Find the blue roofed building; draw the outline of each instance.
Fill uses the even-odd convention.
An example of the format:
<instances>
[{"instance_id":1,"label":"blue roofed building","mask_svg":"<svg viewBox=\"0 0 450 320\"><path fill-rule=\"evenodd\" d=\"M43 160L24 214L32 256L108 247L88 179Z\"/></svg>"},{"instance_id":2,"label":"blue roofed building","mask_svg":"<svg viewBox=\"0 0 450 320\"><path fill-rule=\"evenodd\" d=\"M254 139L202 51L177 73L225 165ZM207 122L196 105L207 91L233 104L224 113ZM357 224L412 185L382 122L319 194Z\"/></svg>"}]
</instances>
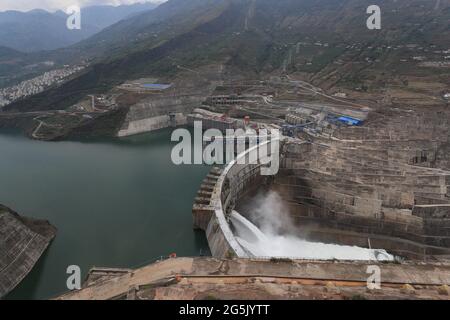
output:
<instances>
[{"instance_id":1,"label":"blue roofed building","mask_svg":"<svg viewBox=\"0 0 450 320\"><path fill-rule=\"evenodd\" d=\"M340 122L350 126L357 126L362 125L363 121L359 119L354 118L346 116L342 116L337 119Z\"/></svg>"}]
</instances>

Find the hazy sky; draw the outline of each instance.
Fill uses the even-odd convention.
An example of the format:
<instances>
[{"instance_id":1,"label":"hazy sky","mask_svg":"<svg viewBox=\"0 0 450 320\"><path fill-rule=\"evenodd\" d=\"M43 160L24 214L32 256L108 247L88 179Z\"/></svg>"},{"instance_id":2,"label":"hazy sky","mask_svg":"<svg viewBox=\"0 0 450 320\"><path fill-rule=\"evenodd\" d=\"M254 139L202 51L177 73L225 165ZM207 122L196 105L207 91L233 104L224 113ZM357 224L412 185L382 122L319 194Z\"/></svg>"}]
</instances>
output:
<instances>
[{"instance_id":1,"label":"hazy sky","mask_svg":"<svg viewBox=\"0 0 450 320\"><path fill-rule=\"evenodd\" d=\"M161 0L0 0L0 11L10 10L14 10L27 11L38 8L53 11L60 9L64 10L69 7L73 5L79 5L80 7L94 5L103 5L108 4L112 5L129 4L140 2L164 2Z\"/></svg>"}]
</instances>

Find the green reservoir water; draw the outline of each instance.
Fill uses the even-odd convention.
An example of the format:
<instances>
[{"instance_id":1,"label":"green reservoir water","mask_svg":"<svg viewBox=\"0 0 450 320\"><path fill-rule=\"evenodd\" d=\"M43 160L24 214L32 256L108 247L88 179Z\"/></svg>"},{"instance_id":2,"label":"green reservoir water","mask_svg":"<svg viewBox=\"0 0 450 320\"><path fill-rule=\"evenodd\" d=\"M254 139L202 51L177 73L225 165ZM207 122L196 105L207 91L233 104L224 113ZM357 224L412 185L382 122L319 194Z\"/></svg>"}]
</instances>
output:
<instances>
[{"instance_id":1,"label":"green reservoir water","mask_svg":"<svg viewBox=\"0 0 450 320\"><path fill-rule=\"evenodd\" d=\"M0 133L0 202L25 216L49 220L58 230L56 238L31 273L8 297L12 299L45 299L66 292L66 270L69 265L81 266L83 280L91 267L138 267L174 252L183 257L210 253L204 234L193 231L191 210L194 198L202 181L209 170L208 166L174 166L169 158L174 144L170 140L171 129L158 132L121 139L111 139L99 141L67 142L46 142L32 141L18 134Z\"/></svg>"}]
</instances>

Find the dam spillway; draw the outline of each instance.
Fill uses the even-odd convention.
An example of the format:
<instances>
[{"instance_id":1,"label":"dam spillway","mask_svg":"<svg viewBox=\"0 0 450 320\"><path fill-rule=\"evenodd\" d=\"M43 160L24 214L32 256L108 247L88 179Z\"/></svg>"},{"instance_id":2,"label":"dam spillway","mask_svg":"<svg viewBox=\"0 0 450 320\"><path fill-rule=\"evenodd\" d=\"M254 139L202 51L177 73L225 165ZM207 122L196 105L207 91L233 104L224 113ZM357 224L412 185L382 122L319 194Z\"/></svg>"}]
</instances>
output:
<instances>
[{"instance_id":1,"label":"dam spillway","mask_svg":"<svg viewBox=\"0 0 450 320\"><path fill-rule=\"evenodd\" d=\"M233 210L237 210L248 217L248 212L242 211L241 207L247 205L260 190L270 190L282 194L286 205L286 211L292 219L292 225L296 227L295 237L302 239L307 235L307 240L314 243L333 244L350 247L359 260L392 260L391 255L414 260L437 259L450 253L443 243L436 245L439 238L426 236L443 232L445 225L438 226L430 223L423 206L416 206L411 210L391 208L394 198L381 199L386 189L377 189L370 194L371 189L362 183L346 180L345 190L331 188L340 181L332 175L323 171L318 172L311 170L320 163L331 160L326 156L320 159L307 157L316 149L322 152L330 152L331 147L306 141L282 138L281 147L281 166L278 174L270 177L262 176L259 165L231 163L222 169L214 169L204 181L199 191L193 210L194 228L205 230L211 252L214 257L223 258L237 257L242 258L279 255L281 253L269 253L261 252L247 240L234 234L230 223ZM438 170L427 168L411 168L406 165L403 169L424 172L420 179L428 179L434 183L437 177L440 184L447 182ZM314 259L345 259L347 254L341 252L340 247L335 246L333 255L324 254ZM375 251L358 251L355 247L360 249L383 248ZM296 243L314 251L307 243ZM293 257L292 253L286 252L283 257ZM356 187L362 194L353 195ZM437 192L445 192L441 186ZM290 252L296 252L296 248L292 247ZM309 167L303 168L305 161ZM369 179L364 174L360 178ZM402 192L394 195L401 196ZM311 256L303 253L304 257ZM395 185L402 188L407 187Z\"/></svg>"},{"instance_id":2,"label":"dam spillway","mask_svg":"<svg viewBox=\"0 0 450 320\"><path fill-rule=\"evenodd\" d=\"M354 246L346 246L306 241L291 235L285 235L265 234L255 225L237 212L234 210L230 216L230 221L233 227L237 241L248 254L255 257L286 257L298 259L325 260L351 260L374 261L393 261L395 258L384 250L362 248Z\"/></svg>"}]
</instances>

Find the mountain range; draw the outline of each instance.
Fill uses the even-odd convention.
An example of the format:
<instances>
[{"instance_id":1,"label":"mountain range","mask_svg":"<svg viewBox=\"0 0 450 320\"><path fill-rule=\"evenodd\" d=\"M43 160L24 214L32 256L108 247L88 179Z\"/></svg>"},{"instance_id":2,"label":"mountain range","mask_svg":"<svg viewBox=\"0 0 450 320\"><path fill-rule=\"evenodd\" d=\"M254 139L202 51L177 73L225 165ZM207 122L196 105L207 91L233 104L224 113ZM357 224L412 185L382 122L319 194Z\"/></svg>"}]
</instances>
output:
<instances>
[{"instance_id":1,"label":"mountain range","mask_svg":"<svg viewBox=\"0 0 450 320\"><path fill-rule=\"evenodd\" d=\"M51 50L69 46L89 37L99 32L103 29L123 19L131 17L135 14L155 8L157 5L153 3L138 3L133 5L111 6L92 6L81 9L81 30L69 30L66 26L68 15L62 11L57 11L53 13L42 10L33 10L28 12L10 11L0 12L0 46L8 47L19 51L28 52L33 52L43 50Z\"/></svg>"},{"instance_id":2,"label":"mountain range","mask_svg":"<svg viewBox=\"0 0 450 320\"><path fill-rule=\"evenodd\" d=\"M366 25L368 15L366 11L372 1L364 0L170 0L153 10L140 13L106 28L97 34L70 47L51 53L70 59L90 59L94 62L83 74L59 87L8 106L12 110L63 108L79 100L88 92L95 93L104 92L116 85L130 79L149 76L174 77L180 70L180 66L187 68L196 68L207 65L222 65L229 74L255 78L281 72L297 73L317 83L330 86L338 84L354 87L360 87L372 83L375 87L384 85L377 79L380 74L386 79L415 71L419 74L434 74L448 80L446 70L419 71L408 62L400 66L399 61L408 60L419 53L410 48L427 48L430 54L449 49L450 29L450 4L446 1L416 0L379 0L379 5L382 9L382 30L369 30Z\"/></svg>"}]
</instances>

